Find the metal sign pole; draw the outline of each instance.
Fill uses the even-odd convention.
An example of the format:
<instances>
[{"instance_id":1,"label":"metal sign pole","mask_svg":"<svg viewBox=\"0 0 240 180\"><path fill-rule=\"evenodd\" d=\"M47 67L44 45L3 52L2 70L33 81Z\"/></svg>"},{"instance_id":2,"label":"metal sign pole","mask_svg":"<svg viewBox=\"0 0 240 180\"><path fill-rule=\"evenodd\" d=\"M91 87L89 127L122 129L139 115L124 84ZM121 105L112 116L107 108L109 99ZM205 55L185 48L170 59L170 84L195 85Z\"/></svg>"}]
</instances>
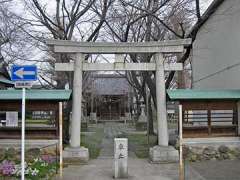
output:
<instances>
[{"instance_id":1,"label":"metal sign pole","mask_svg":"<svg viewBox=\"0 0 240 180\"><path fill-rule=\"evenodd\" d=\"M179 157L180 157L179 164L179 180L183 180L185 179L184 175L185 177L184 170L183 158L182 145L182 105L179 105L179 152L180 150Z\"/></svg>"},{"instance_id":2,"label":"metal sign pole","mask_svg":"<svg viewBox=\"0 0 240 180\"><path fill-rule=\"evenodd\" d=\"M11 80L15 82L15 88L22 88L22 113L21 132L21 180L24 180L25 178L25 104L26 92L26 88L30 88L32 85L31 81L36 81L37 79L37 66L35 65L13 65L11 68Z\"/></svg>"},{"instance_id":3,"label":"metal sign pole","mask_svg":"<svg viewBox=\"0 0 240 180\"><path fill-rule=\"evenodd\" d=\"M21 135L22 133L21 138L21 180L24 180L25 178L25 97L26 95L25 88L22 88L22 115L21 128L22 126Z\"/></svg>"},{"instance_id":4,"label":"metal sign pole","mask_svg":"<svg viewBox=\"0 0 240 180\"><path fill-rule=\"evenodd\" d=\"M62 102L59 102L59 149L60 159L59 164L60 162L59 166L60 164L60 178L62 178L63 164L63 153L62 149L63 151L62 136L62 129L63 117Z\"/></svg>"}]
</instances>

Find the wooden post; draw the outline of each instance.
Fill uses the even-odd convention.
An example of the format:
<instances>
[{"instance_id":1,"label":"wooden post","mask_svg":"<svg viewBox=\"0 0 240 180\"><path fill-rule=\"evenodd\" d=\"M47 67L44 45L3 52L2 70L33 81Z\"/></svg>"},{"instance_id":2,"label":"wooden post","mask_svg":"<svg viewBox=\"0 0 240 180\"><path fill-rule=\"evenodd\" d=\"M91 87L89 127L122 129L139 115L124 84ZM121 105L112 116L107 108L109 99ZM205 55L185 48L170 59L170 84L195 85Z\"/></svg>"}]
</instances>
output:
<instances>
[{"instance_id":1,"label":"wooden post","mask_svg":"<svg viewBox=\"0 0 240 180\"><path fill-rule=\"evenodd\" d=\"M233 113L234 121L234 125L236 125L236 136L240 135L239 132L239 121L238 123L239 119L237 118L240 118L240 116L238 114L238 103L236 103L234 109Z\"/></svg>"},{"instance_id":2,"label":"wooden post","mask_svg":"<svg viewBox=\"0 0 240 180\"><path fill-rule=\"evenodd\" d=\"M96 119L96 125L97 123L97 119L98 109L97 98L95 98L95 105ZM97 97L96 95L95 97Z\"/></svg>"},{"instance_id":3,"label":"wooden post","mask_svg":"<svg viewBox=\"0 0 240 180\"><path fill-rule=\"evenodd\" d=\"M111 96L109 100L110 104L109 108L110 112L109 110L110 118L109 120L111 121L112 119L112 103Z\"/></svg>"},{"instance_id":4,"label":"wooden post","mask_svg":"<svg viewBox=\"0 0 240 180\"><path fill-rule=\"evenodd\" d=\"M63 117L63 113L62 102L59 102L59 147L60 159L59 161L60 165L59 163L60 170L59 168L60 172L60 178L62 178L63 164L63 151L62 136L62 131Z\"/></svg>"},{"instance_id":5,"label":"wooden post","mask_svg":"<svg viewBox=\"0 0 240 180\"><path fill-rule=\"evenodd\" d=\"M179 180L183 180L185 179L184 170L183 156L182 147L182 118L183 120L182 115L182 105L179 105L179 159L180 157L179 162Z\"/></svg>"},{"instance_id":6,"label":"wooden post","mask_svg":"<svg viewBox=\"0 0 240 180\"><path fill-rule=\"evenodd\" d=\"M211 135L211 111L209 108L207 112L208 126L208 135Z\"/></svg>"},{"instance_id":7,"label":"wooden post","mask_svg":"<svg viewBox=\"0 0 240 180\"><path fill-rule=\"evenodd\" d=\"M149 94L148 87L146 83L145 87L146 95L146 107L147 121L147 136L148 148L150 148L150 144L149 129L149 101L148 103Z\"/></svg>"},{"instance_id":8,"label":"wooden post","mask_svg":"<svg viewBox=\"0 0 240 180\"><path fill-rule=\"evenodd\" d=\"M118 108L119 120L122 118L120 118L121 116L121 95L118 101Z\"/></svg>"},{"instance_id":9,"label":"wooden post","mask_svg":"<svg viewBox=\"0 0 240 180\"><path fill-rule=\"evenodd\" d=\"M126 110L126 97L124 93L123 98L123 109L124 107L123 115L124 117Z\"/></svg>"},{"instance_id":10,"label":"wooden post","mask_svg":"<svg viewBox=\"0 0 240 180\"><path fill-rule=\"evenodd\" d=\"M93 110L95 108L93 107L94 106L94 97L93 97L93 92L91 93L91 105L90 106L92 106L90 107L91 109L90 109L90 113L93 113L94 110ZM92 90L93 91L93 90Z\"/></svg>"},{"instance_id":11,"label":"wooden post","mask_svg":"<svg viewBox=\"0 0 240 180\"><path fill-rule=\"evenodd\" d=\"M123 114L124 120L124 124L126 124L127 123L126 119L126 115L125 117L127 110L127 104L126 100L127 98L127 94L124 94L124 116Z\"/></svg>"}]
</instances>

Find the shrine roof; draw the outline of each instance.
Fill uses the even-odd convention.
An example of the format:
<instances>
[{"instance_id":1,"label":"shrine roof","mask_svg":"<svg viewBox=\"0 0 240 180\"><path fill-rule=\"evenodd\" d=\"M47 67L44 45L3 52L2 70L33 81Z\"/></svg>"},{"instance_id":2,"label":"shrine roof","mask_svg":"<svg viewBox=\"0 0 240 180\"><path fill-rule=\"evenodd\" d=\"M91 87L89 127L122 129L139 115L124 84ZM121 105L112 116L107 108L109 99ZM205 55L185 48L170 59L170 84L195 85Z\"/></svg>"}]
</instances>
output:
<instances>
[{"instance_id":1,"label":"shrine roof","mask_svg":"<svg viewBox=\"0 0 240 180\"><path fill-rule=\"evenodd\" d=\"M31 90L26 90L26 100L47 100L45 101L54 100L69 100L71 95L71 90L59 90L53 89L55 90L30 89ZM20 90L12 89L9 89L5 90L0 90L0 100L21 100L22 96L22 91Z\"/></svg>"},{"instance_id":2,"label":"shrine roof","mask_svg":"<svg viewBox=\"0 0 240 180\"><path fill-rule=\"evenodd\" d=\"M240 99L240 90L207 90L189 89L177 89L175 90L167 90L167 93L168 95L171 100L212 100L236 100Z\"/></svg>"}]
</instances>

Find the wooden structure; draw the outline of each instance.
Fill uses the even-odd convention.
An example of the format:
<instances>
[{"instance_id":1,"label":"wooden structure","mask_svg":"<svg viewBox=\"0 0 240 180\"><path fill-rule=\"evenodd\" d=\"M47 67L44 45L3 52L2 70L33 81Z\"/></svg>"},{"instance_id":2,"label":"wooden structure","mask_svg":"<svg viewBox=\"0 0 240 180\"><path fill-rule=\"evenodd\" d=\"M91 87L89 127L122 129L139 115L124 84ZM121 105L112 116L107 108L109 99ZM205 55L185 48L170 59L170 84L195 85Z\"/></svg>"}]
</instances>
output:
<instances>
[{"instance_id":1,"label":"wooden structure","mask_svg":"<svg viewBox=\"0 0 240 180\"><path fill-rule=\"evenodd\" d=\"M70 100L69 99L71 95L71 91L63 90L27 90L26 93L26 139L57 139L59 132L58 128L59 124L58 118L59 114L59 102ZM9 89L11 90L0 90L0 139L20 139L21 135L21 90ZM17 113L17 117L12 117L12 121L16 121L18 123L12 124L7 122L9 117L7 117L7 113Z\"/></svg>"},{"instance_id":2,"label":"wooden structure","mask_svg":"<svg viewBox=\"0 0 240 180\"><path fill-rule=\"evenodd\" d=\"M131 99L133 95L132 89L126 78L124 76L116 74L95 74L90 78L90 81L87 93L88 93L87 102L87 114L89 117L91 113L96 113L97 118L98 122L103 121L117 121L121 120L121 117L124 117L126 112L130 113L130 105Z\"/></svg>"},{"instance_id":3,"label":"wooden structure","mask_svg":"<svg viewBox=\"0 0 240 180\"><path fill-rule=\"evenodd\" d=\"M98 101L98 104L96 108L97 115L98 121L111 121L120 120L120 117L124 117L127 110L126 106L127 96L121 95L108 95L99 97L103 99L103 101Z\"/></svg>"},{"instance_id":4,"label":"wooden structure","mask_svg":"<svg viewBox=\"0 0 240 180\"><path fill-rule=\"evenodd\" d=\"M168 96L170 100L177 101L182 105L182 111L183 137L187 138L204 137L218 137L239 136L239 132L238 105L238 101L240 98L240 90L184 90L168 90Z\"/></svg>"}]
</instances>

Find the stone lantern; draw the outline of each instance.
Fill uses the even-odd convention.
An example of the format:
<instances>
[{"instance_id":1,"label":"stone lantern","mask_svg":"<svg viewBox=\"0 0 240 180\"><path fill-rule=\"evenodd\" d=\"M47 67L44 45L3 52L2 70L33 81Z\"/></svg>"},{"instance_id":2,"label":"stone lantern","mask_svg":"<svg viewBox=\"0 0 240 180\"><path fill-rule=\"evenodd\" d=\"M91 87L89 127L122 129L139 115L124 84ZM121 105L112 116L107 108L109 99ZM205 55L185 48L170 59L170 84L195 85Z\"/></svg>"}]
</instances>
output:
<instances>
[{"instance_id":1,"label":"stone lantern","mask_svg":"<svg viewBox=\"0 0 240 180\"><path fill-rule=\"evenodd\" d=\"M143 98L142 97L140 101L141 103L140 107L141 109L141 113L136 124L136 129L139 130L147 130L147 117L145 113L145 106Z\"/></svg>"}]
</instances>

